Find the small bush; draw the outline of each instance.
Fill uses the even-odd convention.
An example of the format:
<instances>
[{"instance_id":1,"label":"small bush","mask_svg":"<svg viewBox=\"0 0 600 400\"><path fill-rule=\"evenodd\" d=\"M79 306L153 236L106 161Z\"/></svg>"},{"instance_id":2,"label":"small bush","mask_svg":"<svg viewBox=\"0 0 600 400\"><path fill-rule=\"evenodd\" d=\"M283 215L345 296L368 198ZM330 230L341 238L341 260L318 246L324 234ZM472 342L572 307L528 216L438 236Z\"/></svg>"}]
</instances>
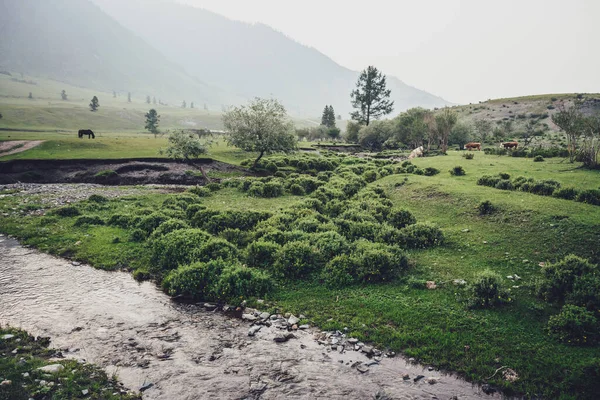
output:
<instances>
[{"instance_id":1,"label":"small bush","mask_svg":"<svg viewBox=\"0 0 600 400\"><path fill-rule=\"evenodd\" d=\"M577 197L578 193L579 193L577 189L573 188L561 188L556 190L555 190L552 195L554 197L569 200L573 200Z\"/></svg>"},{"instance_id":2,"label":"small bush","mask_svg":"<svg viewBox=\"0 0 600 400\"><path fill-rule=\"evenodd\" d=\"M362 240L356 243L356 250L352 255L355 260L355 269L354 274L357 280L363 282L384 282L392 280L397 277L400 272L408 268L408 259L404 254L393 247Z\"/></svg>"},{"instance_id":3,"label":"small bush","mask_svg":"<svg viewBox=\"0 0 600 400\"><path fill-rule=\"evenodd\" d=\"M438 227L421 223L417 223L401 229L401 243L404 247L414 249L422 249L429 248L443 244L444 240L444 236L442 232Z\"/></svg>"},{"instance_id":4,"label":"small bush","mask_svg":"<svg viewBox=\"0 0 600 400\"><path fill-rule=\"evenodd\" d=\"M597 317L600 317L600 275L596 274L588 274L577 278L576 278L571 292L566 297L567 303L583 307L592 312L594 312Z\"/></svg>"},{"instance_id":5,"label":"small bush","mask_svg":"<svg viewBox=\"0 0 600 400\"><path fill-rule=\"evenodd\" d=\"M94 175L95 180L101 182L110 180L115 179L119 176L117 172L113 170L104 170L99 172Z\"/></svg>"},{"instance_id":6,"label":"small bush","mask_svg":"<svg viewBox=\"0 0 600 400\"><path fill-rule=\"evenodd\" d=\"M461 166L455 166L449 171L452 176L464 176L466 173L463 167Z\"/></svg>"},{"instance_id":7,"label":"small bush","mask_svg":"<svg viewBox=\"0 0 600 400\"><path fill-rule=\"evenodd\" d=\"M506 173L499 173L498 175L501 179L506 180L510 179L510 174Z\"/></svg>"},{"instance_id":8,"label":"small bush","mask_svg":"<svg viewBox=\"0 0 600 400\"><path fill-rule=\"evenodd\" d=\"M150 248L151 252L151 260L152 269L159 272L165 270L175 269L180 265L186 265L198 261L200 247L209 240L210 236L208 233L199 229L183 229L171 232L152 241Z\"/></svg>"},{"instance_id":9,"label":"small bush","mask_svg":"<svg viewBox=\"0 0 600 400\"><path fill-rule=\"evenodd\" d=\"M101 217L97 216L81 216L76 219L74 226L95 225L103 225L106 223L105 222Z\"/></svg>"},{"instance_id":10,"label":"small bush","mask_svg":"<svg viewBox=\"0 0 600 400\"><path fill-rule=\"evenodd\" d=\"M363 179L364 177L365 181L370 183L375 181L378 179L378 175L377 171L373 170L367 170L363 175Z\"/></svg>"},{"instance_id":11,"label":"small bush","mask_svg":"<svg viewBox=\"0 0 600 400\"><path fill-rule=\"evenodd\" d=\"M260 240L249 244L246 250L246 264L250 267L265 269L271 269L275 261L277 252L281 249L280 245L274 242Z\"/></svg>"},{"instance_id":12,"label":"small bush","mask_svg":"<svg viewBox=\"0 0 600 400\"><path fill-rule=\"evenodd\" d=\"M221 190L222 188L221 184L220 184L216 182L211 182L204 186L212 192L215 192Z\"/></svg>"},{"instance_id":13,"label":"small bush","mask_svg":"<svg viewBox=\"0 0 600 400\"><path fill-rule=\"evenodd\" d=\"M345 254L334 257L328 262L322 271L321 278L328 287L339 288L351 285L355 282L354 272L356 268L356 263L355 259Z\"/></svg>"},{"instance_id":14,"label":"small bush","mask_svg":"<svg viewBox=\"0 0 600 400\"><path fill-rule=\"evenodd\" d=\"M264 184L263 192L262 196L268 198L272 198L279 197L283 195L284 191L283 185L278 181L272 181Z\"/></svg>"},{"instance_id":15,"label":"small bush","mask_svg":"<svg viewBox=\"0 0 600 400\"><path fill-rule=\"evenodd\" d=\"M576 279L585 275L598 273L598 267L592 264L587 260L571 254L567 256L559 262L545 265L542 269L542 279L538 286L538 294L547 301L563 301L569 292L571 293Z\"/></svg>"},{"instance_id":16,"label":"small bush","mask_svg":"<svg viewBox=\"0 0 600 400\"><path fill-rule=\"evenodd\" d=\"M216 260L206 263L193 263L189 265L182 266L170 272L162 282L162 287L165 292L171 296L181 295L190 298L200 300L214 300L218 297L215 288L215 283L223 270L228 267L228 264L222 260Z\"/></svg>"},{"instance_id":17,"label":"small bush","mask_svg":"<svg viewBox=\"0 0 600 400\"><path fill-rule=\"evenodd\" d=\"M424 170L420 168L417 168L413 170L413 174L420 175L424 175Z\"/></svg>"},{"instance_id":18,"label":"small bush","mask_svg":"<svg viewBox=\"0 0 600 400\"><path fill-rule=\"evenodd\" d=\"M505 190L514 190L514 186L512 184L510 180L507 180L503 179L499 181L495 186L496 189Z\"/></svg>"},{"instance_id":19,"label":"small bush","mask_svg":"<svg viewBox=\"0 0 600 400\"><path fill-rule=\"evenodd\" d=\"M278 171L278 169L277 165L273 162L268 162L265 167L266 170L272 173L274 173Z\"/></svg>"},{"instance_id":20,"label":"small bush","mask_svg":"<svg viewBox=\"0 0 600 400\"><path fill-rule=\"evenodd\" d=\"M277 254L277 260L274 266L276 272L281 275L288 278L305 278L318 268L318 254L315 248L309 243L305 241L290 241L281 248Z\"/></svg>"},{"instance_id":21,"label":"small bush","mask_svg":"<svg viewBox=\"0 0 600 400\"><path fill-rule=\"evenodd\" d=\"M251 233L235 228L227 228L220 232L219 235L220 237L237 246L241 248L245 247L251 239Z\"/></svg>"},{"instance_id":22,"label":"small bush","mask_svg":"<svg viewBox=\"0 0 600 400\"><path fill-rule=\"evenodd\" d=\"M545 161L543 157L540 155L538 155L534 157L533 161L536 162L541 162Z\"/></svg>"},{"instance_id":23,"label":"small bush","mask_svg":"<svg viewBox=\"0 0 600 400\"><path fill-rule=\"evenodd\" d=\"M142 217L140 221L138 222L136 227L146 232L147 235L149 235L161 224L166 221L170 219L170 217L160 212L156 212L149 215Z\"/></svg>"},{"instance_id":24,"label":"small bush","mask_svg":"<svg viewBox=\"0 0 600 400\"><path fill-rule=\"evenodd\" d=\"M274 286L271 276L265 272L237 264L224 268L216 283L214 291L217 293L217 299L220 300L239 303L244 299L252 297L264 297L273 290Z\"/></svg>"},{"instance_id":25,"label":"small bush","mask_svg":"<svg viewBox=\"0 0 600 400\"><path fill-rule=\"evenodd\" d=\"M426 167L424 170L424 175L427 176L432 176L436 175L440 173L440 170L436 168L432 167Z\"/></svg>"},{"instance_id":26,"label":"small bush","mask_svg":"<svg viewBox=\"0 0 600 400\"><path fill-rule=\"evenodd\" d=\"M248 195L254 197L262 197L264 196L265 184L262 182L258 181L254 181L249 187L247 191Z\"/></svg>"},{"instance_id":27,"label":"small bush","mask_svg":"<svg viewBox=\"0 0 600 400\"><path fill-rule=\"evenodd\" d=\"M480 177L477 182L477 185L483 186L494 187L501 179L500 177L494 176L485 175L485 176Z\"/></svg>"},{"instance_id":28,"label":"small bush","mask_svg":"<svg viewBox=\"0 0 600 400\"><path fill-rule=\"evenodd\" d=\"M334 231L329 231L316 234L311 238L314 245L318 250L320 255L323 260L330 260L336 256L349 252L351 248L350 244L346 238L340 234Z\"/></svg>"},{"instance_id":29,"label":"small bush","mask_svg":"<svg viewBox=\"0 0 600 400\"><path fill-rule=\"evenodd\" d=\"M141 229L135 228L137 229L132 230L130 236L130 240L133 242L141 242L145 241L148 235L149 234L145 231Z\"/></svg>"},{"instance_id":30,"label":"small bush","mask_svg":"<svg viewBox=\"0 0 600 400\"><path fill-rule=\"evenodd\" d=\"M588 190L584 190L579 193L576 198L576 201L593 205L595 205L599 206L600 204L600 190L596 189L590 189Z\"/></svg>"},{"instance_id":31,"label":"small bush","mask_svg":"<svg viewBox=\"0 0 600 400\"><path fill-rule=\"evenodd\" d=\"M465 158L465 159L470 160L474 159L475 154L473 153L466 153L461 156Z\"/></svg>"},{"instance_id":32,"label":"small bush","mask_svg":"<svg viewBox=\"0 0 600 400\"><path fill-rule=\"evenodd\" d=\"M290 193L297 196L302 196L306 194L305 190L303 187L298 184L294 184L290 186Z\"/></svg>"},{"instance_id":33,"label":"small bush","mask_svg":"<svg viewBox=\"0 0 600 400\"><path fill-rule=\"evenodd\" d=\"M497 306L505 303L509 301L508 292L502 288L501 280L501 276L489 270L484 270L477 275L473 283L467 288L469 295L469 305L474 308L488 308Z\"/></svg>"},{"instance_id":34,"label":"small bush","mask_svg":"<svg viewBox=\"0 0 600 400\"><path fill-rule=\"evenodd\" d=\"M188 192L192 193L200 197L208 197L212 195L212 194L211 190L205 187L201 186L196 186L191 188L190 189L189 187Z\"/></svg>"},{"instance_id":35,"label":"small bush","mask_svg":"<svg viewBox=\"0 0 600 400\"><path fill-rule=\"evenodd\" d=\"M182 220L178 219L170 219L158 225L158 226L152 233L153 238L165 235L171 232L182 229L188 229L189 227L188 223Z\"/></svg>"},{"instance_id":36,"label":"small bush","mask_svg":"<svg viewBox=\"0 0 600 400\"><path fill-rule=\"evenodd\" d=\"M398 229L406 228L404 227L415 224L417 222L416 219L409 211L401 209L392 209L387 216L386 221L392 226Z\"/></svg>"},{"instance_id":37,"label":"small bush","mask_svg":"<svg viewBox=\"0 0 600 400\"><path fill-rule=\"evenodd\" d=\"M92 194L88 199L89 202L99 203L100 204L108 202L110 200L106 197L101 195L96 194Z\"/></svg>"},{"instance_id":38,"label":"small bush","mask_svg":"<svg viewBox=\"0 0 600 400\"><path fill-rule=\"evenodd\" d=\"M593 344L598 340L599 324L597 319L592 312L588 311L587 308L566 304L558 315L551 316L548 322L547 329L550 335L554 337L558 340L563 343L575 345L589 345Z\"/></svg>"},{"instance_id":39,"label":"small bush","mask_svg":"<svg viewBox=\"0 0 600 400\"><path fill-rule=\"evenodd\" d=\"M80 215L80 211L74 206L66 206L54 210L53 212L52 210L52 214L55 215L62 217L72 217Z\"/></svg>"},{"instance_id":40,"label":"small bush","mask_svg":"<svg viewBox=\"0 0 600 400\"><path fill-rule=\"evenodd\" d=\"M107 222L108 225L113 226L117 226L125 229L135 225L141 220L141 217L128 214L114 214L110 216Z\"/></svg>"},{"instance_id":41,"label":"small bush","mask_svg":"<svg viewBox=\"0 0 600 400\"><path fill-rule=\"evenodd\" d=\"M480 215L488 215L493 213L496 209L494 205L488 200L485 200L478 205L478 210Z\"/></svg>"},{"instance_id":42,"label":"small bush","mask_svg":"<svg viewBox=\"0 0 600 400\"><path fill-rule=\"evenodd\" d=\"M233 261L237 260L239 256L239 252L236 246L235 246L226 240L221 238L211 238L207 241L198 247L195 253L195 259L192 261L198 261L207 262L211 260L220 259L228 261Z\"/></svg>"}]
</instances>

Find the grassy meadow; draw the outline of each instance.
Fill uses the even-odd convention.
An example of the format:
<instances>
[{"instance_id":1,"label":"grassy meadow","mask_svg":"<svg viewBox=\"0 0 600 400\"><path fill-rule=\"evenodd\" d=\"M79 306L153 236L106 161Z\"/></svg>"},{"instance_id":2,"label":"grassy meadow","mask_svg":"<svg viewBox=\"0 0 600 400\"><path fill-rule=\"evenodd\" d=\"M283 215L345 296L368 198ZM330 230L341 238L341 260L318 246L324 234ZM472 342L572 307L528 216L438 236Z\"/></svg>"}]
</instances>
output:
<instances>
[{"instance_id":1,"label":"grassy meadow","mask_svg":"<svg viewBox=\"0 0 600 400\"><path fill-rule=\"evenodd\" d=\"M536 282L540 279L540 263L555 262L571 252L600 264L600 206L517 191L508 191L477 185L478 177L500 173L559 181L565 188L600 189L600 174L556 158L536 163L530 159L487 155L477 152L471 161L461 157L462 153L450 151L449 155L416 159L412 163L419 168L435 167L440 173L433 176L411 174L396 170L391 174L380 172L373 181L343 203L353 211L358 203L365 212L375 214L382 204L409 211L419 222L438 227L444 235L444 244L420 249L402 247L410 265L391 281L374 282L358 281L346 286L329 287L315 271L302 278L277 278L273 290L263 295L270 309L306 315L312 323L324 329L348 329L351 335L418 359L422 363L458 373L475 382L488 382L511 393L562 399L592 398L597 385L582 373L598 365L600 347L580 347L559 343L545 329L548 319L559 312L560 307L543 301L535 295ZM173 292L181 268L170 272L153 269L151 242L157 233L140 237L139 229L159 210L178 220L179 229L190 226L209 230L226 254L234 263L245 262L251 243L282 230L283 240L309 241L319 236L320 229L337 230L348 237L351 255L361 233L348 234L339 219L306 207L322 194L316 189L312 195L285 191L272 198L251 194L254 183L243 191L243 180L234 179L200 192L198 199L190 194L152 194L99 202L87 201L75 205L78 215L59 216L49 209L42 218L27 213L43 207L39 198L31 197L25 202L20 196L6 193L0 199L1 230L43 250L83 261L104 269L128 268L139 279L153 278L172 285L167 291ZM484 268L497 272L510 295L507 304L493 309L473 309L466 306L468 291L452 282L462 278L470 284ZM251 212L275 214L272 218L257 224L255 228L222 231L207 223L215 215L231 215L239 220ZM337 177L352 181L354 176L342 169L357 167L383 171L387 162L374 163L342 156L339 172L316 174L325 186L343 184ZM311 173L295 175L299 170L288 166L280 168L275 180L285 185L307 178ZM249 156L216 146L210 155L236 163ZM494 372L504 366L516 371L520 379L510 383ZM64 157L65 153L34 153L48 150L41 147L21 154L27 157ZM497 210L489 215L480 215L477 208L483 200L490 200ZM135 217L129 225L110 222L115 214ZM448 171L456 165L464 166L466 176L451 176ZM437 290L426 290L424 281L436 281ZM329 158L316 155L301 155L300 160ZM282 215L293 215L300 219L284 223ZM370 200L385 192L380 204ZM154 143L164 139L130 139ZM523 279L514 281L504 277L515 274ZM323 223L313 231L314 217ZM244 296L252 303L259 295ZM78 221L84 217L93 217L92 222ZM140 153L147 150L139 144L135 147ZM279 273L267 267L266 273ZM325 193L341 196L334 190Z\"/></svg>"}]
</instances>

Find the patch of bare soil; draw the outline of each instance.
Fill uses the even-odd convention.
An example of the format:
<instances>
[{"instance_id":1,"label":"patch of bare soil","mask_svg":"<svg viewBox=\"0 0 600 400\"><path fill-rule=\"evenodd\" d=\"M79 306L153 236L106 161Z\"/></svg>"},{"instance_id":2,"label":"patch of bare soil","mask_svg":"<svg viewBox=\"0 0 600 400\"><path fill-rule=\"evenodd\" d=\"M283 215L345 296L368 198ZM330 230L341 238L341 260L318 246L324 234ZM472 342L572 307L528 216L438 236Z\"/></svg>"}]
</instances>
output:
<instances>
[{"instance_id":1,"label":"patch of bare soil","mask_svg":"<svg viewBox=\"0 0 600 400\"><path fill-rule=\"evenodd\" d=\"M239 167L209 159L205 159L192 164L157 158L147 158L145 159L122 159L40 160L13 160L5 162L0 162L0 184L9 184L21 182L32 183L93 183L107 185L133 185L156 184L195 185L207 183L202 173L217 172L237 172L247 175L247 171Z\"/></svg>"},{"instance_id":2,"label":"patch of bare soil","mask_svg":"<svg viewBox=\"0 0 600 400\"><path fill-rule=\"evenodd\" d=\"M44 141L38 140L33 141L6 141L0 142L0 157L9 155L25 151L40 145Z\"/></svg>"}]
</instances>

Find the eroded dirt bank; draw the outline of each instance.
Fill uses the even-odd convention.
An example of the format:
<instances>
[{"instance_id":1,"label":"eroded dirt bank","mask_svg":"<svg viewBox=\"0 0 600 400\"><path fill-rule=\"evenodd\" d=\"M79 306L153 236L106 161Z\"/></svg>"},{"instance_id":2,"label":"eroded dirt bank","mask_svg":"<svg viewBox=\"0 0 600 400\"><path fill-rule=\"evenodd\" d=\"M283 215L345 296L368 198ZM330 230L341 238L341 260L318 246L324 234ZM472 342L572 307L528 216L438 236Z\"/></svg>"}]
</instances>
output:
<instances>
[{"instance_id":1,"label":"eroded dirt bank","mask_svg":"<svg viewBox=\"0 0 600 400\"><path fill-rule=\"evenodd\" d=\"M252 337L248 337L249 323L193 305L175 304L151 283L137 283L128 274L96 270L88 266L78 265L19 245L17 241L1 236L0 244L0 323L21 327L34 333L50 336L54 347L61 348L65 356L83 359L103 366L110 372L116 372L125 385L133 389L153 385L144 391L144 399L272 399L290 398L307 399L469 399L492 398L466 382L407 362L400 357L382 358L378 364L360 352L350 350L341 353L319 344L314 338L320 333L312 330L294 332L295 337L284 343L276 343L273 338L282 332L275 326L263 327ZM356 368L357 361L367 368ZM413 381L420 374L426 378ZM403 379L403 374L409 374L410 379Z\"/></svg>"}]
</instances>

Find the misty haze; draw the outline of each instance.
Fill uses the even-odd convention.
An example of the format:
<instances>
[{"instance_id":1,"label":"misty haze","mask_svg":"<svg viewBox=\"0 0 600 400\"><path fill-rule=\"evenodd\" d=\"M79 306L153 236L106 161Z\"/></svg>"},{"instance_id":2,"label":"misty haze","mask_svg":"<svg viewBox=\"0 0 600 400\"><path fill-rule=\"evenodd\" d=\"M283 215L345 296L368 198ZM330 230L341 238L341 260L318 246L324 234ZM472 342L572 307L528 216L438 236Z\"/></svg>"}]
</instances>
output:
<instances>
[{"instance_id":1,"label":"misty haze","mask_svg":"<svg viewBox=\"0 0 600 400\"><path fill-rule=\"evenodd\" d=\"M593 0L484 2L473 0L390 1L106 0L4 0L0 2L0 400L89 399L597 399L600 392L600 61L595 23L600 15L600 4Z\"/></svg>"}]
</instances>

